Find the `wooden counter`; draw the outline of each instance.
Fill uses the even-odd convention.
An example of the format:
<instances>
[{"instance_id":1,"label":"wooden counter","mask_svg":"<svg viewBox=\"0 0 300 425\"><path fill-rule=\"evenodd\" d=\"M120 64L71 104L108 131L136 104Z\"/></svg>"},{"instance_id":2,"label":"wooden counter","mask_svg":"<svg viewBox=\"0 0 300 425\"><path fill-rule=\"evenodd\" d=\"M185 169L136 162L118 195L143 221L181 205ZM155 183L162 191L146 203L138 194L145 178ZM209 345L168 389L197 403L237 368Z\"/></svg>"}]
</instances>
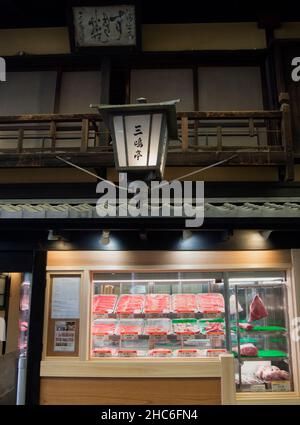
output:
<instances>
[{"instance_id":1,"label":"wooden counter","mask_svg":"<svg viewBox=\"0 0 300 425\"><path fill-rule=\"evenodd\" d=\"M167 404L171 405L188 404L234 404L235 400L234 369L233 356L225 354L219 358L205 359L146 359L142 360L130 359L105 359L98 361L63 360L59 359L44 360L41 364L41 389L40 404L47 404L153 404Z\"/></svg>"}]
</instances>

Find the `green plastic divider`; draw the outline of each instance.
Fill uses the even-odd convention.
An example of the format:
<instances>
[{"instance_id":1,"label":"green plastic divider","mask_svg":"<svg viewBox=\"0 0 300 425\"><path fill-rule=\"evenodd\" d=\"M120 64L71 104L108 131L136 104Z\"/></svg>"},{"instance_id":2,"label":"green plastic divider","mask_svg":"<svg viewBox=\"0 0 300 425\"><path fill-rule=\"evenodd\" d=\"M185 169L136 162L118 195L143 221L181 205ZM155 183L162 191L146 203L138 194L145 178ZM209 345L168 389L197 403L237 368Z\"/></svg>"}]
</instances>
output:
<instances>
[{"instance_id":1,"label":"green plastic divider","mask_svg":"<svg viewBox=\"0 0 300 425\"><path fill-rule=\"evenodd\" d=\"M247 331L247 330L240 328L240 331L241 333L246 332L250 333L253 332L285 332L287 331L286 328L279 326L254 326L252 329ZM237 329L235 325L231 328L236 332Z\"/></svg>"},{"instance_id":2,"label":"green plastic divider","mask_svg":"<svg viewBox=\"0 0 300 425\"><path fill-rule=\"evenodd\" d=\"M240 343L244 344L245 343L253 343L253 344L257 343L257 339L253 338L241 338L240 341Z\"/></svg>"},{"instance_id":3,"label":"green plastic divider","mask_svg":"<svg viewBox=\"0 0 300 425\"><path fill-rule=\"evenodd\" d=\"M224 323L224 319L222 318L210 318L204 319L206 318L203 318L199 319L199 322L203 323L207 322L216 323Z\"/></svg>"},{"instance_id":4,"label":"green plastic divider","mask_svg":"<svg viewBox=\"0 0 300 425\"><path fill-rule=\"evenodd\" d=\"M190 318L190 319L188 318L186 319L174 319L173 318L172 323L197 323L197 319Z\"/></svg>"},{"instance_id":5,"label":"green plastic divider","mask_svg":"<svg viewBox=\"0 0 300 425\"><path fill-rule=\"evenodd\" d=\"M288 354L280 350L258 350L258 356L241 356L241 358L245 359L250 358L252 359L257 358L258 360L264 358L273 358L282 357L286 358ZM237 353L233 352L234 356L237 357Z\"/></svg>"}]
</instances>

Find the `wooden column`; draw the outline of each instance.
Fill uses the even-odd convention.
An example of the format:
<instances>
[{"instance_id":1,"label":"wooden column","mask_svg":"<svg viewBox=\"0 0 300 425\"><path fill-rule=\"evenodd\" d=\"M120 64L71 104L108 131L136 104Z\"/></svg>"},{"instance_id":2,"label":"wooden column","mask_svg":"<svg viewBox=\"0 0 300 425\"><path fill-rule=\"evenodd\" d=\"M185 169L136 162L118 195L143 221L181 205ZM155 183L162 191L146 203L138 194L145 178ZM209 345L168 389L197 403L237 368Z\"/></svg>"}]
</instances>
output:
<instances>
[{"instance_id":1,"label":"wooden column","mask_svg":"<svg viewBox=\"0 0 300 425\"><path fill-rule=\"evenodd\" d=\"M220 356L221 364L221 389L222 405L232 405L236 404L236 396L235 377L234 362L234 358L232 354L225 354Z\"/></svg>"},{"instance_id":2,"label":"wooden column","mask_svg":"<svg viewBox=\"0 0 300 425\"><path fill-rule=\"evenodd\" d=\"M28 347L27 373L26 388L26 404L31 405L39 404L40 382L40 364L42 357L43 326L46 283L46 275L47 251L35 251L33 256L32 283L31 300Z\"/></svg>"}]
</instances>

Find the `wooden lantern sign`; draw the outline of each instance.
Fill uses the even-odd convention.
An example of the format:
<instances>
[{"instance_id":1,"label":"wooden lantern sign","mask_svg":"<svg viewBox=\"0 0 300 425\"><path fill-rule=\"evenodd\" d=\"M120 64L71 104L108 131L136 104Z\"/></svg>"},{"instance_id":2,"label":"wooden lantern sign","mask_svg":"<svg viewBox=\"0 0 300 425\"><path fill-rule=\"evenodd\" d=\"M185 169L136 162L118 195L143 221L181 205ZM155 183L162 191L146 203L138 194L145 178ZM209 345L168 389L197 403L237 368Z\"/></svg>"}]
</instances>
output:
<instances>
[{"instance_id":1,"label":"wooden lantern sign","mask_svg":"<svg viewBox=\"0 0 300 425\"><path fill-rule=\"evenodd\" d=\"M115 163L117 170L121 172L126 172L134 174L142 174L159 178L163 176L169 140L178 140L177 129L176 106L177 100L159 103L142 103L126 105L92 105L90 106L98 109L103 119L111 134L114 149Z\"/></svg>"}]
</instances>

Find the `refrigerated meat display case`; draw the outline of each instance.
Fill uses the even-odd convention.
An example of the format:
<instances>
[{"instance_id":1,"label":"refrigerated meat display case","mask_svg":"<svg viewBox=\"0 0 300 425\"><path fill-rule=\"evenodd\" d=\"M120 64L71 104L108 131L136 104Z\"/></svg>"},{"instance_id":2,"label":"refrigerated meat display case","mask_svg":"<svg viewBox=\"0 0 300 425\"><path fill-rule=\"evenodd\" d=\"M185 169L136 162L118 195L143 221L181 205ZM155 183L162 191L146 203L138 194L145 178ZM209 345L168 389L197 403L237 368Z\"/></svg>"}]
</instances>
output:
<instances>
[{"instance_id":1,"label":"refrigerated meat display case","mask_svg":"<svg viewBox=\"0 0 300 425\"><path fill-rule=\"evenodd\" d=\"M90 354L91 358L108 357L214 357L226 352L233 353L236 359L236 383L237 391L293 391L293 386L286 288L285 272L261 272L257 271L246 275L238 272L211 274L196 273L124 274L104 275L100 273L93 274L92 285L92 296L91 341ZM101 323L109 323L113 322L113 330L104 334L94 332ZM101 297L110 297L109 309L98 308Z\"/></svg>"},{"instance_id":2,"label":"refrigerated meat display case","mask_svg":"<svg viewBox=\"0 0 300 425\"><path fill-rule=\"evenodd\" d=\"M295 332L293 319L298 313L295 295L298 289L286 254L261 252L254 257L249 254L200 253L194 254L188 253L182 264L172 263L173 253L162 258L160 267L154 257L147 266L142 266L145 253L136 253L120 263L113 264L112 256L89 252L76 257L73 264L60 265L58 270L54 264L48 271L43 359L41 365L42 400L46 403L62 398L68 401L60 386L62 380L79 404L86 393L85 402L109 403L112 399L158 403L176 400L181 403L185 397L189 402L223 404L282 404L299 402L298 347L294 338L290 338ZM64 283L66 276L74 287L74 293L80 302L80 311L77 316L52 317L53 307L53 283ZM75 333L68 332L68 351L58 353L55 349L57 320L74 324ZM170 395L166 389L172 378L174 394ZM66 310L68 314L69 305L66 298ZM82 389L83 378L87 386Z\"/></svg>"},{"instance_id":3,"label":"refrigerated meat display case","mask_svg":"<svg viewBox=\"0 0 300 425\"><path fill-rule=\"evenodd\" d=\"M236 358L236 379L237 391L256 392L293 391L291 350L290 346L286 280L284 274L273 277L265 276L233 277L229 279L230 307L230 326L232 350Z\"/></svg>"},{"instance_id":4,"label":"refrigerated meat display case","mask_svg":"<svg viewBox=\"0 0 300 425\"><path fill-rule=\"evenodd\" d=\"M117 274L106 276L96 273L93 277L92 286L91 351L91 358L100 357L209 357L218 355L226 352L226 332L224 308L224 285L222 279L210 278L203 278L201 274L178 273L166 274L137 275L133 273L121 278ZM103 297L111 297L110 307L114 304L114 309L102 308L100 302ZM100 333L96 331L102 324L110 325L110 331ZM115 325L111 325L109 321L113 321Z\"/></svg>"}]
</instances>

